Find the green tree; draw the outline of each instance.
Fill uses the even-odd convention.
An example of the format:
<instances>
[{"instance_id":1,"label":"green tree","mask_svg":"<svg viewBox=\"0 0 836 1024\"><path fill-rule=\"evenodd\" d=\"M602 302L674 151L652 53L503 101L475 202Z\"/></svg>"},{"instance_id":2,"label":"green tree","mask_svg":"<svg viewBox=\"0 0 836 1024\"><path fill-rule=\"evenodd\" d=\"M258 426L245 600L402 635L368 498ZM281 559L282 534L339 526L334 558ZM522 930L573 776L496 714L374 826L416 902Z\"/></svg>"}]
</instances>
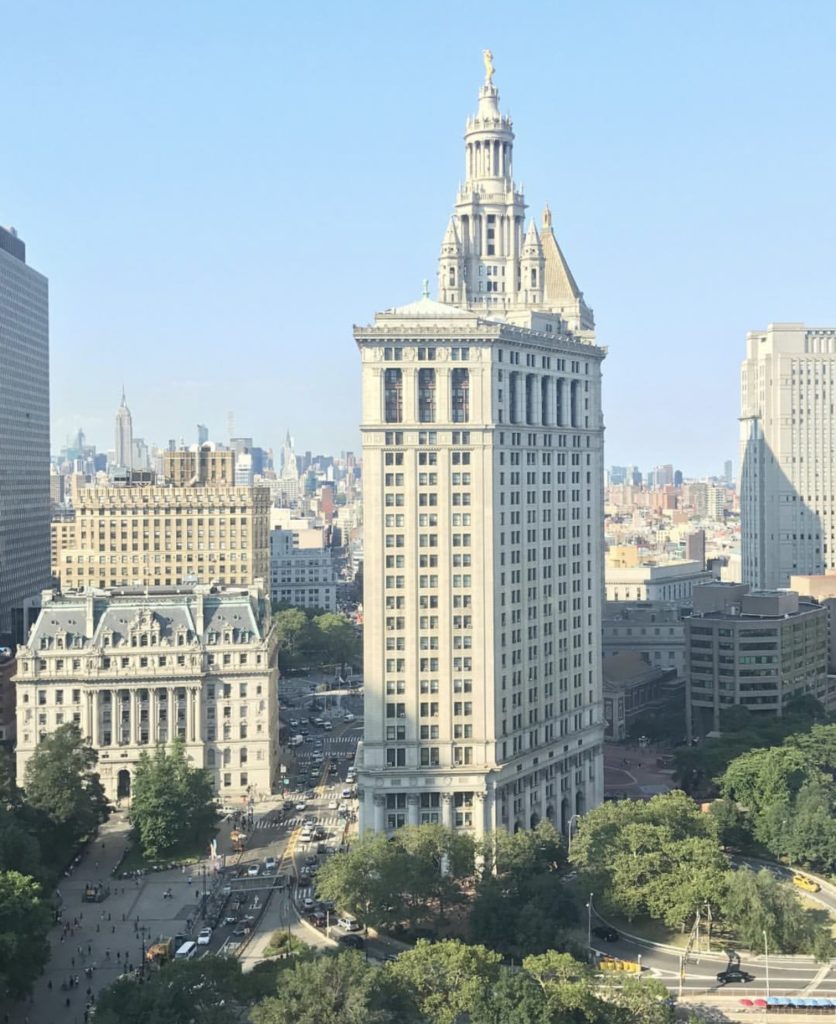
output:
<instances>
[{"instance_id":1,"label":"green tree","mask_svg":"<svg viewBox=\"0 0 836 1024\"><path fill-rule=\"evenodd\" d=\"M583 890L595 892L596 905L633 917L644 914L663 919L670 924L684 923L705 901L713 902L720 889L726 862L718 841L716 820L704 813L680 791L655 797L647 802L622 801L604 804L585 814L582 827L573 844L571 861L580 869Z\"/></svg>"},{"instance_id":2,"label":"green tree","mask_svg":"<svg viewBox=\"0 0 836 1024\"><path fill-rule=\"evenodd\" d=\"M433 913L441 919L449 904L461 899L461 882L473 873L474 849L471 838L436 824L401 828L392 838L381 834L366 835L356 841L348 852L330 857L317 874L317 888L322 898L334 901L340 909L354 913L370 925L388 927L403 921L413 926Z\"/></svg>"},{"instance_id":3,"label":"green tree","mask_svg":"<svg viewBox=\"0 0 836 1024\"><path fill-rule=\"evenodd\" d=\"M77 724L69 723L59 727L41 741L27 763L24 778L25 797L27 804L42 816L40 841L42 850L56 850L56 856L66 858L81 840L93 834L98 826L107 817L107 803L98 774L94 771L98 754L83 740Z\"/></svg>"},{"instance_id":4,"label":"green tree","mask_svg":"<svg viewBox=\"0 0 836 1024\"><path fill-rule=\"evenodd\" d=\"M119 979L102 991L97 999L96 1024L146 1024L152 1020L156 1024L233 1024L241 1019L242 1008L241 1001L242 980L240 961L215 957L204 957L199 960L171 962L164 971L147 973L142 984L131 978Z\"/></svg>"},{"instance_id":5,"label":"green tree","mask_svg":"<svg viewBox=\"0 0 836 1024\"><path fill-rule=\"evenodd\" d=\"M28 992L49 958L49 946L46 938L52 921L50 909L42 897L39 884L32 878L15 871L0 872L0 1001L20 998Z\"/></svg>"},{"instance_id":6,"label":"green tree","mask_svg":"<svg viewBox=\"0 0 836 1024\"><path fill-rule=\"evenodd\" d=\"M605 979L603 986L599 991L606 1003L625 1012L623 1019L631 1024L672 1024L676 1019L675 1011L671 1004L668 991L662 982L657 979L626 975L617 979L611 975Z\"/></svg>"},{"instance_id":7,"label":"green tree","mask_svg":"<svg viewBox=\"0 0 836 1024\"><path fill-rule=\"evenodd\" d=\"M540 988L531 976L522 971L513 973L504 970L495 984L480 991L469 1015L469 1024L562 1024Z\"/></svg>"},{"instance_id":8,"label":"green tree","mask_svg":"<svg viewBox=\"0 0 836 1024\"><path fill-rule=\"evenodd\" d=\"M402 1021L407 1024L415 1015L408 1003L393 985L388 985L382 971L368 967L361 952L351 951L297 962L279 975L276 995L263 1000L251 1013L252 1024L388 1024Z\"/></svg>"},{"instance_id":9,"label":"green tree","mask_svg":"<svg viewBox=\"0 0 836 1024\"><path fill-rule=\"evenodd\" d=\"M496 984L500 975L500 956L482 946L472 946L449 940L436 943L419 940L414 948L400 954L395 962L387 965L387 971L409 993L428 1024L455 1024L462 1014L468 1014L479 1005L483 990Z\"/></svg>"},{"instance_id":10,"label":"green tree","mask_svg":"<svg viewBox=\"0 0 836 1024\"><path fill-rule=\"evenodd\" d=\"M304 610L297 608L287 608L276 613L274 620L277 629L279 665L282 670L287 671L302 667L309 663L312 639L312 631L309 619Z\"/></svg>"},{"instance_id":11,"label":"green tree","mask_svg":"<svg viewBox=\"0 0 836 1024\"><path fill-rule=\"evenodd\" d=\"M727 874L722 911L724 920L732 928L742 944L752 949L763 949L765 931L770 950L787 953L812 953L825 956L832 955L833 940L829 940L829 925L825 928L818 922L816 914L805 910L790 887L785 883L779 882L766 868L757 872L744 868Z\"/></svg>"},{"instance_id":12,"label":"green tree","mask_svg":"<svg viewBox=\"0 0 836 1024\"><path fill-rule=\"evenodd\" d=\"M816 866L831 874L836 868L836 790L832 783L808 782L803 785L799 791L793 807L790 826L784 829L780 837L781 852L793 862Z\"/></svg>"},{"instance_id":13,"label":"green tree","mask_svg":"<svg viewBox=\"0 0 836 1024\"><path fill-rule=\"evenodd\" d=\"M215 830L217 818L211 777L207 771L193 767L187 757L183 740L173 741L168 751L161 747L151 755L143 752L138 760L134 777L131 818L145 858L151 862L170 855L176 849L191 849L209 841Z\"/></svg>"},{"instance_id":14,"label":"green tree","mask_svg":"<svg viewBox=\"0 0 836 1024\"><path fill-rule=\"evenodd\" d=\"M359 651L358 637L354 625L347 617L334 613L325 613L314 618L313 622L317 661L324 666L332 664L341 666L341 674L344 674L346 664L352 664L358 659Z\"/></svg>"}]
</instances>

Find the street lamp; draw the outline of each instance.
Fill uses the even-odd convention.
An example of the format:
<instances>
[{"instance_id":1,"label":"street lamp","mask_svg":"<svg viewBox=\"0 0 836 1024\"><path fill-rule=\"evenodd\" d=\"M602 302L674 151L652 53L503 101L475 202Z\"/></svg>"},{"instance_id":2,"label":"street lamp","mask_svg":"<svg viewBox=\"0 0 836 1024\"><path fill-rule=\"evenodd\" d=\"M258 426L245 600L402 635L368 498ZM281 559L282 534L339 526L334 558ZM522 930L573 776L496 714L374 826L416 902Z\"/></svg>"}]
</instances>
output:
<instances>
[{"instance_id":1,"label":"street lamp","mask_svg":"<svg viewBox=\"0 0 836 1024\"><path fill-rule=\"evenodd\" d=\"M588 901L586 905L588 912L588 945L591 949L592 922L593 894L594 893L590 892Z\"/></svg>"},{"instance_id":2,"label":"street lamp","mask_svg":"<svg viewBox=\"0 0 836 1024\"><path fill-rule=\"evenodd\" d=\"M769 961L767 931L764 928L763 933L765 953L765 970L766 992L766 998L768 999L770 995L769 970Z\"/></svg>"}]
</instances>

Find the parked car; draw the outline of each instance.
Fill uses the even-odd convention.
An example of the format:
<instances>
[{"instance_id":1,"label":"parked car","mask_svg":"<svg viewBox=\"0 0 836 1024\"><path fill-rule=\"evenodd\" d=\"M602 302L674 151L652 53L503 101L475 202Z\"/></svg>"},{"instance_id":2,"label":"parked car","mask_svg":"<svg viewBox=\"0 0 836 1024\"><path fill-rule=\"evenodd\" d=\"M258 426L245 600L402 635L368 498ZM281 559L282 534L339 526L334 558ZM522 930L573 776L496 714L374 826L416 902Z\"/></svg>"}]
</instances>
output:
<instances>
[{"instance_id":1,"label":"parked car","mask_svg":"<svg viewBox=\"0 0 836 1024\"><path fill-rule=\"evenodd\" d=\"M276 858L272 856L265 857L264 865L265 871L272 873L275 872L277 864Z\"/></svg>"},{"instance_id":2,"label":"parked car","mask_svg":"<svg viewBox=\"0 0 836 1024\"><path fill-rule=\"evenodd\" d=\"M340 936L338 940L341 944L350 948L363 949L365 945L364 939L360 936L355 934L345 934Z\"/></svg>"},{"instance_id":3,"label":"parked car","mask_svg":"<svg viewBox=\"0 0 836 1024\"><path fill-rule=\"evenodd\" d=\"M212 928L206 927L199 932L197 939L197 945L209 945L212 935Z\"/></svg>"},{"instance_id":4,"label":"parked car","mask_svg":"<svg viewBox=\"0 0 836 1024\"><path fill-rule=\"evenodd\" d=\"M600 938L607 942L615 942L619 940L619 934L616 930L609 926L601 925L592 929L592 934L599 938Z\"/></svg>"},{"instance_id":5,"label":"parked car","mask_svg":"<svg viewBox=\"0 0 836 1024\"><path fill-rule=\"evenodd\" d=\"M359 931L361 926L356 918L350 914L342 914L338 919L337 923L344 931L349 932Z\"/></svg>"},{"instance_id":6,"label":"parked car","mask_svg":"<svg viewBox=\"0 0 836 1024\"><path fill-rule=\"evenodd\" d=\"M247 874L251 877L255 877L259 875L260 871L260 866L257 862L250 865L247 870Z\"/></svg>"},{"instance_id":7,"label":"parked car","mask_svg":"<svg viewBox=\"0 0 836 1024\"><path fill-rule=\"evenodd\" d=\"M307 911L311 911L317 908L317 901L310 897L306 897L303 902L303 908Z\"/></svg>"}]
</instances>

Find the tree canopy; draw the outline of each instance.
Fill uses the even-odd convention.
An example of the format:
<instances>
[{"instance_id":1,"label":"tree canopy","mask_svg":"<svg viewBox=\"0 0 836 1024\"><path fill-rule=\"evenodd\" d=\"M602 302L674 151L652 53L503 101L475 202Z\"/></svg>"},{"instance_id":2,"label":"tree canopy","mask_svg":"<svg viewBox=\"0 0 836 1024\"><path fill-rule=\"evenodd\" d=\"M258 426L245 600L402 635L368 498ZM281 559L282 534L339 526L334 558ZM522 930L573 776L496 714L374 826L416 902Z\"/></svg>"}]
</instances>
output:
<instances>
[{"instance_id":1,"label":"tree canopy","mask_svg":"<svg viewBox=\"0 0 836 1024\"><path fill-rule=\"evenodd\" d=\"M18 998L27 993L49 959L49 946L46 938L53 918L48 906L42 897L40 885L32 878L15 871L0 872L0 998Z\"/></svg>"},{"instance_id":2,"label":"tree canopy","mask_svg":"<svg viewBox=\"0 0 836 1024\"><path fill-rule=\"evenodd\" d=\"M277 611L274 617L277 629L280 668L285 672L307 667L338 666L342 668L357 661L360 654L360 641L353 623L346 616L331 612L316 614L315 610L291 607Z\"/></svg>"},{"instance_id":3,"label":"tree canopy","mask_svg":"<svg viewBox=\"0 0 836 1024\"><path fill-rule=\"evenodd\" d=\"M583 887L595 894L596 904L603 909L618 912L630 918L644 914L661 919L671 926L684 924L705 903L716 905L720 895L727 863L719 843L716 822L711 816L702 814L694 802L680 791L655 797L647 802L626 801L606 803L587 813L573 845L571 860L580 870Z\"/></svg>"},{"instance_id":4,"label":"tree canopy","mask_svg":"<svg viewBox=\"0 0 836 1024\"><path fill-rule=\"evenodd\" d=\"M167 749L160 747L151 755L143 751L138 761L134 776L131 818L145 858L150 861L162 860L177 850L192 848L208 842L215 830L217 814L213 798L213 786L209 772L192 766L187 756L183 741L178 739Z\"/></svg>"},{"instance_id":5,"label":"tree canopy","mask_svg":"<svg viewBox=\"0 0 836 1024\"><path fill-rule=\"evenodd\" d=\"M67 723L43 738L27 762L24 778L25 801L29 808L39 813L33 816L33 826L42 837L47 833L53 850L58 843L64 855L70 854L82 840L93 834L98 826L107 817L107 803L98 774L94 771L98 755L82 738L79 728L73 723Z\"/></svg>"}]
</instances>

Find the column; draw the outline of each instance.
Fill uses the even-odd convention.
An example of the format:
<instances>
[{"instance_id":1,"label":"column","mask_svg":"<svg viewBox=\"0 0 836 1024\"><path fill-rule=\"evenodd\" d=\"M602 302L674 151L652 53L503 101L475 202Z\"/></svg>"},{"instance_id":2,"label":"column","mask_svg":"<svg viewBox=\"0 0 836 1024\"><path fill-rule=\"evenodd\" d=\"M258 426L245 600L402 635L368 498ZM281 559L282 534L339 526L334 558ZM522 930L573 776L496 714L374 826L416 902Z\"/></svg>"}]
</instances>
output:
<instances>
[{"instance_id":1,"label":"column","mask_svg":"<svg viewBox=\"0 0 836 1024\"><path fill-rule=\"evenodd\" d=\"M194 690L195 696L195 739L197 743L202 743L204 739L203 718L202 685L198 685Z\"/></svg>"},{"instance_id":2,"label":"column","mask_svg":"<svg viewBox=\"0 0 836 1024\"><path fill-rule=\"evenodd\" d=\"M474 793L473 813L474 835L477 842L483 839L486 829L485 819L486 801L486 793L478 791Z\"/></svg>"},{"instance_id":3,"label":"column","mask_svg":"<svg viewBox=\"0 0 836 1024\"><path fill-rule=\"evenodd\" d=\"M102 740L101 719L102 715L101 700L101 691L95 690L90 693L92 706L92 727L91 731L92 741L92 745L94 749L99 749L101 745Z\"/></svg>"},{"instance_id":4,"label":"column","mask_svg":"<svg viewBox=\"0 0 836 1024\"><path fill-rule=\"evenodd\" d=\"M407 825L419 825L419 798L417 794L409 794L407 798Z\"/></svg>"},{"instance_id":5,"label":"column","mask_svg":"<svg viewBox=\"0 0 836 1024\"><path fill-rule=\"evenodd\" d=\"M442 825L446 828L453 828L453 795L450 793L442 793Z\"/></svg>"},{"instance_id":6,"label":"column","mask_svg":"<svg viewBox=\"0 0 836 1024\"><path fill-rule=\"evenodd\" d=\"M194 742L195 738L195 687L188 687L186 690L186 705L185 709L186 729L186 734L187 742Z\"/></svg>"},{"instance_id":7,"label":"column","mask_svg":"<svg viewBox=\"0 0 836 1024\"><path fill-rule=\"evenodd\" d=\"M176 688L172 686L168 687L167 702L167 740L169 743L176 737Z\"/></svg>"},{"instance_id":8,"label":"column","mask_svg":"<svg viewBox=\"0 0 836 1024\"><path fill-rule=\"evenodd\" d=\"M139 699L139 688L134 688L129 691L130 695L130 714L129 737L131 744L135 745L139 743L140 728L139 725L140 712Z\"/></svg>"},{"instance_id":9,"label":"column","mask_svg":"<svg viewBox=\"0 0 836 1024\"><path fill-rule=\"evenodd\" d=\"M373 798L374 820L374 830L379 833L385 831L384 817L385 803L383 794L374 794Z\"/></svg>"},{"instance_id":10,"label":"column","mask_svg":"<svg viewBox=\"0 0 836 1024\"><path fill-rule=\"evenodd\" d=\"M152 747L156 745L157 741L158 723L158 710L157 689L154 687L148 689L148 745Z\"/></svg>"}]
</instances>

